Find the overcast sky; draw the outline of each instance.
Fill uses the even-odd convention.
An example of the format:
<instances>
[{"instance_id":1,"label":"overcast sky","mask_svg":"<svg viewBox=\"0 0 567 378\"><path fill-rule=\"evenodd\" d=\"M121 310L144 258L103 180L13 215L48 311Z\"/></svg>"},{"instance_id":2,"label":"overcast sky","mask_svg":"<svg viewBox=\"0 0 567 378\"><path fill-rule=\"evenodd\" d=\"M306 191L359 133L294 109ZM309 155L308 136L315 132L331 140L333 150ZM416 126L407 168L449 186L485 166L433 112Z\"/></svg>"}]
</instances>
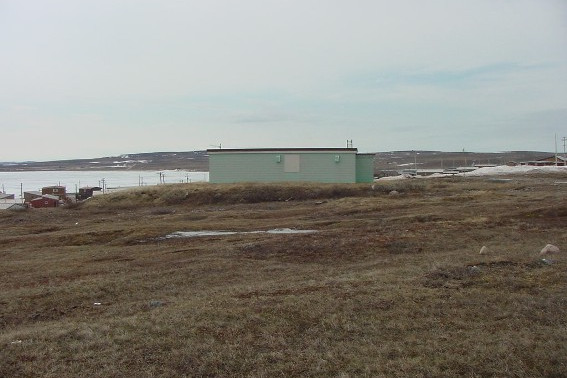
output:
<instances>
[{"instance_id":1,"label":"overcast sky","mask_svg":"<svg viewBox=\"0 0 567 378\"><path fill-rule=\"evenodd\" d=\"M343 147L349 138L363 152L399 150L486 151L530 150L554 151L556 134L562 152L561 137L567 136L567 1L563 0L390 0L239 0L150 0L0 0L0 161L43 160L98 157L140 152L198 150L221 144L225 148L264 147Z\"/></svg>"}]
</instances>

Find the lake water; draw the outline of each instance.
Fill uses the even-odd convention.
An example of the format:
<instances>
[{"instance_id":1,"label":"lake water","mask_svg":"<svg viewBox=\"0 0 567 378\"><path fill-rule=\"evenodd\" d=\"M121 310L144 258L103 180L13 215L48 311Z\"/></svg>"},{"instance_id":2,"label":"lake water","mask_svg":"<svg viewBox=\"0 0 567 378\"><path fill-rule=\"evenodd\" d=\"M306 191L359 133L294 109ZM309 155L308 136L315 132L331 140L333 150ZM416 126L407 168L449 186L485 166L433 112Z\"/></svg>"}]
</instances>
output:
<instances>
[{"instance_id":1,"label":"lake water","mask_svg":"<svg viewBox=\"0 0 567 378\"><path fill-rule=\"evenodd\" d=\"M157 185L161 183L202 182L207 182L209 178L209 173L179 170L166 170L162 171L38 171L16 172L0 172L0 191L10 194L15 194L17 199L22 191L41 191L41 188L46 186L61 185L66 187L68 193L74 193L78 187L92 186L104 186L109 189L123 188L150 185Z\"/></svg>"}]
</instances>

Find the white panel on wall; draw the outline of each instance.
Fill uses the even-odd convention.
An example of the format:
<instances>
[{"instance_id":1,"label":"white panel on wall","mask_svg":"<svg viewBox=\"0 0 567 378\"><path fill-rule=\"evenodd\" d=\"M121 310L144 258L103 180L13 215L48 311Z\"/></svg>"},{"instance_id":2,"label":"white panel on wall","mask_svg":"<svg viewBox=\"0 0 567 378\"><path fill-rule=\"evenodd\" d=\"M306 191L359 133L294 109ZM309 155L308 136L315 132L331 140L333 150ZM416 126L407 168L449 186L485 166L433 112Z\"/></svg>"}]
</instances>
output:
<instances>
[{"instance_id":1,"label":"white panel on wall","mask_svg":"<svg viewBox=\"0 0 567 378\"><path fill-rule=\"evenodd\" d=\"M300 155L298 154L288 154L284 155L284 172L289 173L293 173L300 172Z\"/></svg>"}]
</instances>

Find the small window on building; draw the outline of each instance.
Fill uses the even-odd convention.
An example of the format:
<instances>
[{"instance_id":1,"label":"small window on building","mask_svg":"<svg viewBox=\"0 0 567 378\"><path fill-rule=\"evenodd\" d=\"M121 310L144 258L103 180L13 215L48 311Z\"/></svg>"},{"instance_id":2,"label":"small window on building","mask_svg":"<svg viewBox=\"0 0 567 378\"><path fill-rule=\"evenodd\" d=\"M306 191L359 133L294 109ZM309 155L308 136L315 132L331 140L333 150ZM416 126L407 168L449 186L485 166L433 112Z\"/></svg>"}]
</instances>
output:
<instances>
[{"instance_id":1,"label":"small window on building","mask_svg":"<svg viewBox=\"0 0 567 378\"><path fill-rule=\"evenodd\" d=\"M335 162L338 163L340 162L340 155L335 155Z\"/></svg>"},{"instance_id":2,"label":"small window on building","mask_svg":"<svg viewBox=\"0 0 567 378\"><path fill-rule=\"evenodd\" d=\"M284 172L289 173L295 173L300 172L300 155L298 154L286 154L288 155L284 155Z\"/></svg>"},{"instance_id":3,"label":"small window on building","mask_svg":"<svg viewBox=\"0 0 567 378\"><path fill-rule=\"evenodd\" d=\"M58 189L54 188L53 191L53 193L57 193L58 191Z\"/></svg>"},{"instance_id":4,"label":"small window on building","mask_svg":"<svg viewBox=\"0 0 567 378\"><path fill-rule=\"evenodd\" d=\"M281 163L281 155L276 155L276 161L277 163Z\"/></svg>"}]
</instances>

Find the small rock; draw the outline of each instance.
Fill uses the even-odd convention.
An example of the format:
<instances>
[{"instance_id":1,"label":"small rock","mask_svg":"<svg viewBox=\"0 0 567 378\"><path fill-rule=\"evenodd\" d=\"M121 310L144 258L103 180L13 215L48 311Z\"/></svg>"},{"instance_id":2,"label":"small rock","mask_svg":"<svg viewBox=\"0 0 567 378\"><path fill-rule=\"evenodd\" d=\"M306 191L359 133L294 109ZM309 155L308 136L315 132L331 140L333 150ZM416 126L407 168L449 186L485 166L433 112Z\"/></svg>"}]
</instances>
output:
<instances>
[{"instance_id":1,"label":"small rock","mask_svg":"<svg viewBox=\"0 0 567 378\"><path fill-rule=\"evenodd\" d=\"M315 203L316 205L320 205L325 203L328 201L316 201Z\"/></svg>"},{"instance_id":2,"label":"small rock","mask_svg":"<svg viewBox=\"0 0 567 378\"><path fill-rule=\"evenodd\" d=\"M389 192L389 195L394 196L400 195L399 194L399 192L395 190L393 190Z\"/></svg>"},{"instance_id":3,"label":"small rock","mask_svg":"<svg viewBox=\"0 0 567 378\"><path fill-rule=\"evenodd\" d=\"M559 248L556 246L551 244L547 244L540 252L540 255L555 254L560 252Z\"/></svg>"},{"instance_id":4,"label":"small rock","mask_svg":"<svg viewBox=\"0 0 567 378\"><path fill-rule=\"evenodd\" d=\"M103 304L100 302L94 302L94 306L99 306Z\"/></svg>"},{"instance_id":5,"label":"small rock","mask_svg":"<svg viewBox=\"0 0 567 378\"><path fill-rule=\"evenodd\" d=\"M478 274L482 271L481 270L478 266L469 266L468 269L469 273L474 274Z\"/></svg>"},{"instance_id":6,"label":"small rock","mask_svg":"<svg viewBox=\"0 0 567 378\"><path fill-rule=\"evenodd\" d=\"M161 301L153 300L151 300L149 304L151 308L152 307L160 307L164 305L165 304Z\"/></svg>"},{"instance_id":7,"label":"small rock","mask_svg":"<svg viewBox=\"0 0 567 378\"><path fill-rule=\"evenodd\" d=\"M545 265L551 265L554 263L551 260L547 259L543 258L545 259L541 259L541 262Z\"/></svg>"},{"instance_id":8,"label":"small rock","mask_svg":"<svg viewBox=\"0 0 567 378\"><path fill-rule=\"evenodd\" d=\"M482 248L480 250L479 254L484 255L489 253L490 251L487 246L482 246Z\"/></svg>"}]
</instances>

